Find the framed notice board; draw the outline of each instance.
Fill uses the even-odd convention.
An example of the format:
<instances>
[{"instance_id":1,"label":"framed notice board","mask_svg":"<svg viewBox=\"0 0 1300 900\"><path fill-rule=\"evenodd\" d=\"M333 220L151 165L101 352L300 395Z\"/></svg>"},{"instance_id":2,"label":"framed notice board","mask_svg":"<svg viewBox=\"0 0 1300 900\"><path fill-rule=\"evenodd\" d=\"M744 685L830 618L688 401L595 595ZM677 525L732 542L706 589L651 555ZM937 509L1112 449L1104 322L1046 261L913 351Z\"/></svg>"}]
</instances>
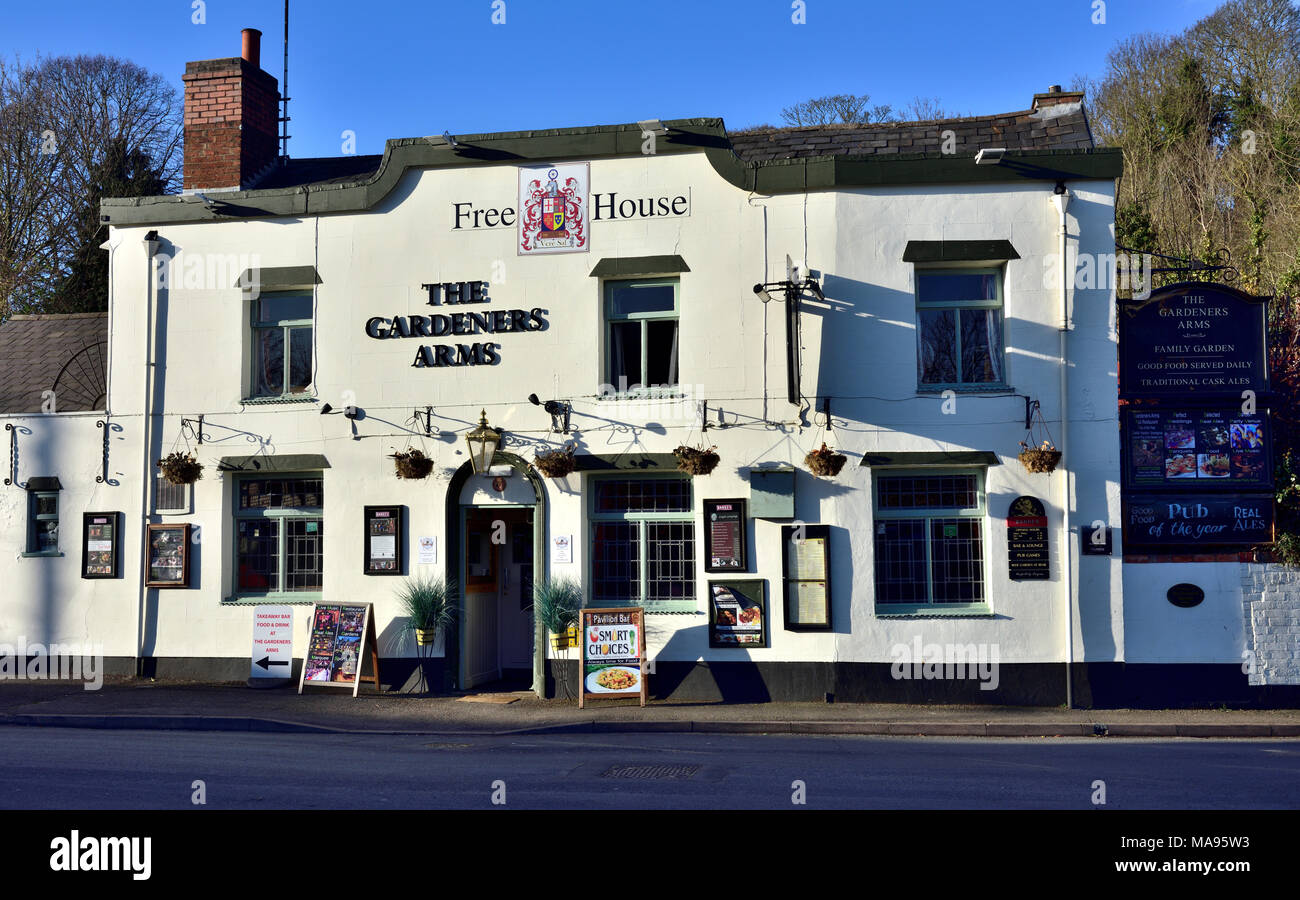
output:
<instances>
[{"instance_id":1,"label":"framed notice board","mask_svg":"<svg viewBox=\"0 0 1300 900\"><path fill-rule=\"evenodd\" d=\"M301 673L298 694L302 693L304 685L350 688L356 698L361 683L366 682L378 689L378 658L371 604L315 604L313 608L308 646ZM365 671L367 659L370 663L369 675Z\"/></svg>"},{"instance_id":2,"label":"framed notice board","mask_svg":"<svg viewBox=\"0 0 1300 900\"><path fill-rule=\"evenodd\" d=\"M587 699L627 698L638 697L641 706L645 706L648 692L645 677L645 660L644 609L637 607L627 608L581 609L581 647L579 708L584 708Z\"/></svg>"},{"instance_id":3,"label":"framed notice board","mask_svg":"<svg viewBox=\"0 0 1300 900\"><path fill-rule=\"evenodd\" d=\"M83 514L82 545L82 570L81 577L87 579L118 578L121 541L119 526L119 512L92 512Z\"/></svg>"},{"instance_id":4,"label":"framed notice board","mask_svg":"<svg viewBox=\"0 0 1300 900\"><path fill-rule=\"evenodd\" d=\"M743 572L747 570L745 501L741 499L707 500L703 501L704 513L704 528L705 570L710 573Z\"/></svg>"},{"instance_id":5,"label":"framed notice board","mask_svg":"<svg viewBox=\"0 0 1300 900\"><path fill-rule=\"evenodd\" d=\"M829 631L832 627L832 619L829 565L829 525L782 526L783 574L785 605L785 629L791 631Z\"/></svg>"},{"instance_id":6,"label":"framed notice board","mask_svg":"<svg viewBox=\"0 0 1300 900\"><path fill-rule=\"evenodd\" d=\"M146 586L162 588L189 588L189 553L191 533L190 523L179 524L148 524L145 544L146 560Z\"/></svg>"},{"instance_id":7,"label":"framed notice board","mask_svg":"<svg viewBox=\"0 0 1300 900\"><path fill-rule=\"evenodd\" d=\"M405 556L405 538L402 527L402 506L364 506L364 575L401 575L404 570Z\"/></svg>"}]
</instances>

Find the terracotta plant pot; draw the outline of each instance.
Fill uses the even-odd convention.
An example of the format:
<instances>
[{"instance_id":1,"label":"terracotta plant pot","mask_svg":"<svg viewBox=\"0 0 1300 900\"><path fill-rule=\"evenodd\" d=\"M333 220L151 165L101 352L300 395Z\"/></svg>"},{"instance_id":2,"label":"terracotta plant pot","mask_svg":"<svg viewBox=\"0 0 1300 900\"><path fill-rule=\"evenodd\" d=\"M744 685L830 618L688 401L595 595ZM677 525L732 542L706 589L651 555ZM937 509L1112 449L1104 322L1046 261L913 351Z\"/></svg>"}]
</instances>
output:
<instances>
[{"instance_id":1,"label":"terracotta plant pot","mask_svg":"<svg viewBox=\"0 0 1300 900\"><path fill-rule=\"evenodd\" d=\"M398 478L407 479L422 479L427 477L433 469L434 461L426 456L418 449L413 449L408 451L391 454L395 462L395 470Z\"/></svg>"},{"instance_id":2,"label":"terracotta plant pot","mask_svg":"<svg viewBox=\"0 0 1300 900\"><path fill-rule=\"evenodd\" d=\"M805 464L814 475L832 477L838 475L847 459L846 455L837 453L829 449L824 442L819 449L809 452L805 458Z\"/></svg>"},{"instance_id":3,"label":"terracotta plant pot","mask_svg":"<svg viewBox=\"0 0 1300 900\"><path fill-rule=\"evenodd\" d=\"M1062 456L1061 451L1053 449L1044 449L1032 448L1020 451L1019 458L1022 464L1029 472L1038 473L1051 473L1058 465Z\"/></svg>"},{"instance_id":4,"label":"terracotta plant pot","mask_svg":"<svg viewBox=\"0 0 1300 900\"><path fill-rule=\"evenodd\" d=\"M683 445L677 447L673 452L678 464L678 470L694 475L709 475L720 461L714 447L704 448L696 448Z\"/></svg>"},{"instance_id":5,"label":"terracotta plant pot","mask_svg":"<svg viewBox=\"0 0 1300 900\"><path fill-rule=\"evenodd\" d=\"M194 455L178 451L172 453L157 461L156 465L160 468L165 478L172 484L192 484L201 478L203 468Z\"/></svg>"},{"instance_id":6,"label":"terracotta plant pot","mask_svg":"<svg viewBox=\"0 0 1300 900\"><path fill-rule=\"evenodd\" d=\"M576 466L573 446L549 451L540 451L535 455L534 464L541 473L548 477L558 478L563 477L573 472Z\"/></svg>"}]
</instances>

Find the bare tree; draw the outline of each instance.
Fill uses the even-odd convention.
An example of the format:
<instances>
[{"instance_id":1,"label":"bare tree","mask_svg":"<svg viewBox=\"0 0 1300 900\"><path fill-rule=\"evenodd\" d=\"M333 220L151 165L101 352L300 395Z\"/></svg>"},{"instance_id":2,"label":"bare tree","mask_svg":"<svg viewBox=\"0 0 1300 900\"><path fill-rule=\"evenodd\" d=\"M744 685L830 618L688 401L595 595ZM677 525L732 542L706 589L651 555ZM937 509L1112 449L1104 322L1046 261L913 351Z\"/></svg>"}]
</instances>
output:
<instances>
[{"instance_id":1,"label":"bare tree","mask_svg":"<svg viewBox=\"0 0 1300 900\"><path fill-rule=\"evenodd\" d=\"M902 118L906 121L932 121L953 118L957 116L943 107L939 98L916 96L901 109Z\"/></svg>"},{"instance_id":2,"label":"bare tree","mask_svg":"<svg viewBox=\"0 0 1300 900\"><path fill-rule=\"evenodd\" d=\"M892 107L888 105L870 105L870 95L837 94L807 100L782 109L781 116L787 125L798 126L816 126L836 124L864 124L891 121Z\"/></svg>"},{"instance_id":3,"label":"bare tree","mask_svg":"<svg viewBox=\"0 0 1300 900\"><path fill-rule=\"evenodd\" d=\"M107 265L97 244L102 241L97 206L104 187L104 172L122 168L110 157L135 159L143 178L112 179L112 189L130 194L137 189L156 191L160 184L169 191L178 187L181 164L182 108L174 90L162 77L128 61L102 55L38 59L32 63L0 61L0 320L15 311L100 309L107 298L84 295L84 285L102 280L68 277L76 267Z\"/></svg>"}]
</instances>

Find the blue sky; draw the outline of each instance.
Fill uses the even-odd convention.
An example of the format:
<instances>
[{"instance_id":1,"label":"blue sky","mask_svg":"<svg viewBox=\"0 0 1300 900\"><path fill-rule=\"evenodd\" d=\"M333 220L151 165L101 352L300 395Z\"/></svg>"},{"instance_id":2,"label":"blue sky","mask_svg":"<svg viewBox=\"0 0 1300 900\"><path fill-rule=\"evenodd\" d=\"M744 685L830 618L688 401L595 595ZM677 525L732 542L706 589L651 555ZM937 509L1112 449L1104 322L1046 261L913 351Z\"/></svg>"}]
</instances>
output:
<instances>
[{"instance_id":1,"label":"blue sky","mask_svg":"<svg viewBox=\"0 0 1300 900\"><path fill-rule=\"evenodd\" d=\"M372 0L291 0L290 65L292 157L340 155L344 130L355 131L357 153L380 153L387 138L630 122L655 117L721 116L732 129L765 122L780 125L780 108L802 99L832 93L870 93L874 103L902 104L917 95L932 96L962 115L1027 109L1032 94L1080 74L1101 75L1107 49L1126 36L1145 31L1177 33L1217 7L1215 0L1106 0L1105 24L1092 24L1094 0L804 0L806 24L793 24L792 0ZM5 0L0 52L10 55L101 53L125 57L168 78L179 91L186 61L239 55L241 27L263 30L263 67L279 78L282 66L283 0L205 0L205 24L193 24L194 0L50 0L23 4ZM505 25L492 24L493 2L505 4Z\"/></svg>"}]
</instances>

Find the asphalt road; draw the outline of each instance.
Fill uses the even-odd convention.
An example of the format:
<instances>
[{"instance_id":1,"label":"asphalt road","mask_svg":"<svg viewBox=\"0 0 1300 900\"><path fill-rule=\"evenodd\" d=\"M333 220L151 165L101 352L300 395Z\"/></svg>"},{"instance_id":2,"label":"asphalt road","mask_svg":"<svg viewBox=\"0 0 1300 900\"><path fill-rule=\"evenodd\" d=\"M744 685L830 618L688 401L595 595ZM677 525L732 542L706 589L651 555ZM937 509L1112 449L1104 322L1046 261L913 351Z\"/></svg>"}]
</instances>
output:
<instances>
[{"instance_id":1,"label":"asphalt road","mask_svg":"<svg viewBox=\"0 0 1300 900\"><path fill-rule=\"evenodd\" d=\"M1090 809L1100 780L1105 783L1106 809L1300 809L1300 742L1289 740L989 739L665 734L567 735L510 738L271 734L231 732L163 732L0 727L0 809L193 809L194 781L203 781L207 809L495 809L792 809L800 781L808 809Z\"/></svg>"}]
</instances>

